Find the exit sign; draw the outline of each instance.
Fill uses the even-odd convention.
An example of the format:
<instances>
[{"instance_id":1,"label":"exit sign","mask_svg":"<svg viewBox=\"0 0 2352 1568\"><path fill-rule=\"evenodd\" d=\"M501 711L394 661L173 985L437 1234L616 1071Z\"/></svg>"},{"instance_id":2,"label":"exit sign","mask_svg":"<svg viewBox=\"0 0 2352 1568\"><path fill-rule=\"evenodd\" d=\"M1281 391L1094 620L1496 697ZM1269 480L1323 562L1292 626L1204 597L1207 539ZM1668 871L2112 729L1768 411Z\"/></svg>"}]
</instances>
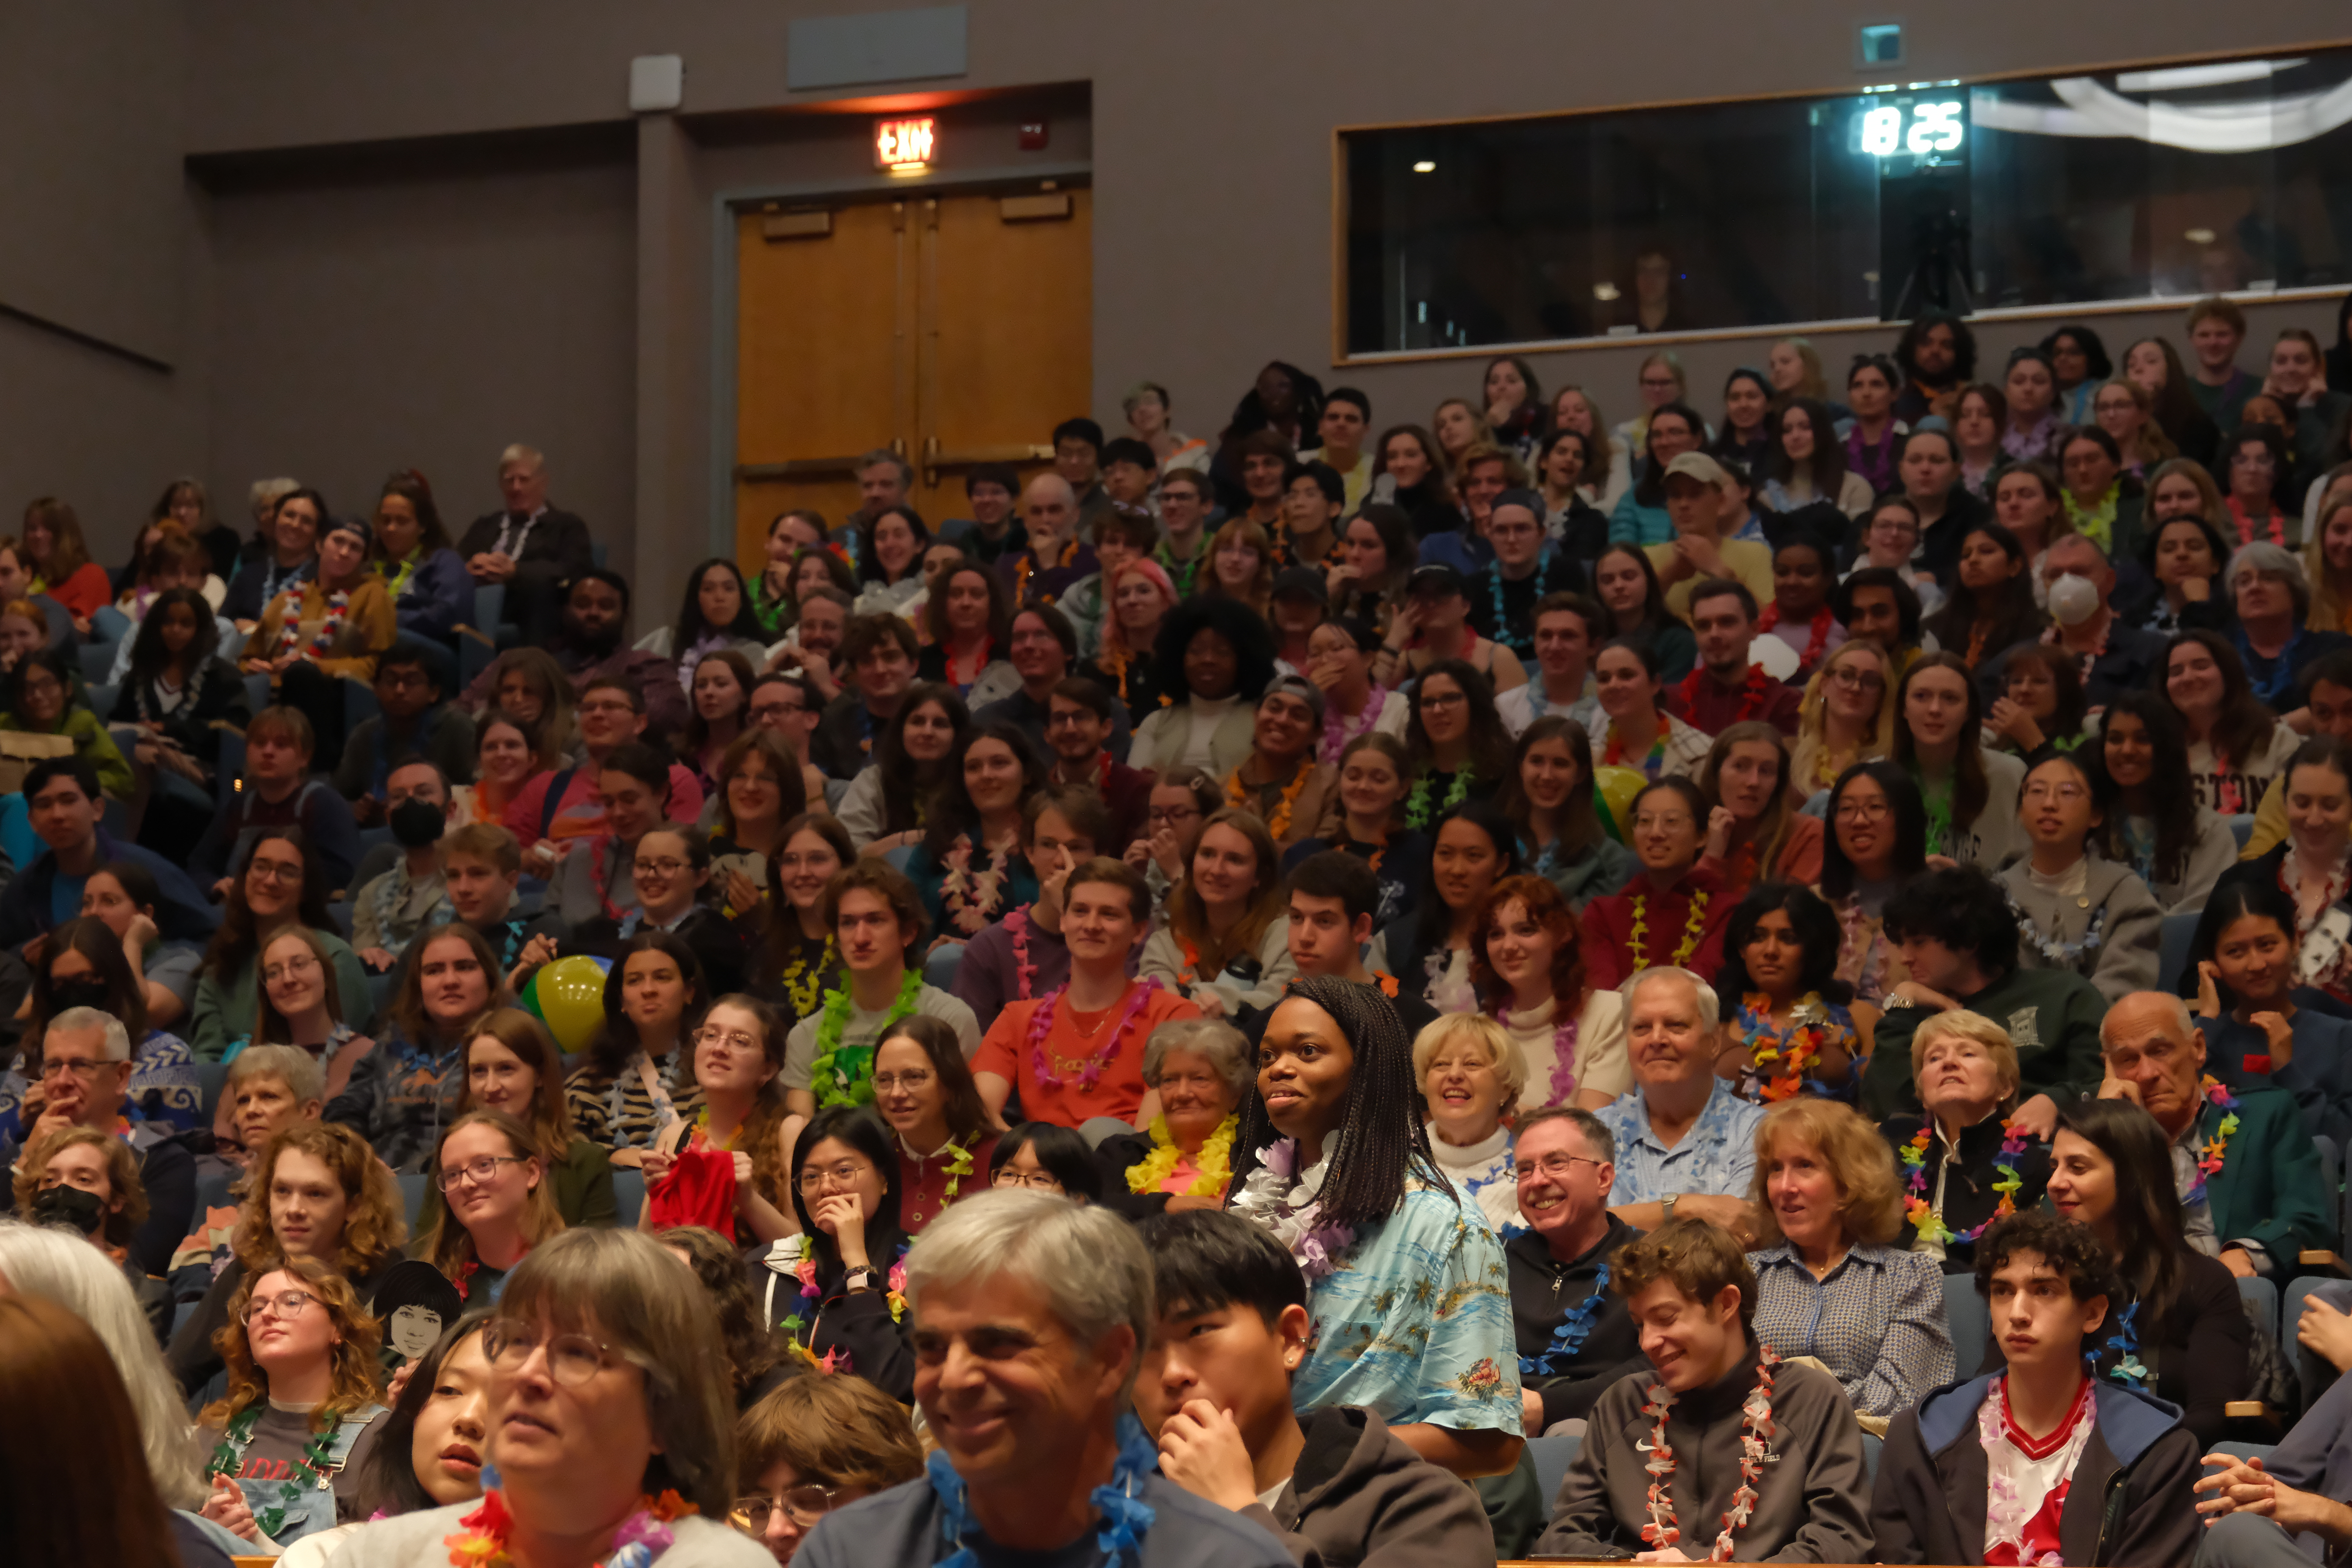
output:
<instances>
[{"instance_id":1,"label":"exit sign","mask_svg":"<svg viewBox=\"0 0 2352 1568\"><path fill-rule=\"evenodd\" d=\"M877 121L875 141L877 167L894 170L919 168L932 162L936 144L936 121L932 116L913 119L884 120Z\"/></svg>"}]
</instances>

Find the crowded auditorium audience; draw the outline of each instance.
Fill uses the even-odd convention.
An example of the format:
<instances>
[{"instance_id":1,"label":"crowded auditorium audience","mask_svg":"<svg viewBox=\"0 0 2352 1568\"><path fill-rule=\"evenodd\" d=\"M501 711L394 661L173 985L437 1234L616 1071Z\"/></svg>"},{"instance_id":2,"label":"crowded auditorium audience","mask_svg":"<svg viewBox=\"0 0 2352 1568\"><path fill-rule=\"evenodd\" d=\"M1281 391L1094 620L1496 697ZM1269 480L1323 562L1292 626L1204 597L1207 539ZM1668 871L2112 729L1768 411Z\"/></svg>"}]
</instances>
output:
<instances>
[{"instance_id":1,"label":"crowded auditorium audience","mask_svg":"<svg viewBox=\"0 0 2352 1568\"><path fill-rule=\"evenodd\" d=\"M58 737L23 770L1 904L1 1396L78 1406L71 1464L118 1466L110 1561L418 1563L1449 1564L1559 1556L2225 1568L2352 1546L2343 1170L2352 1110L2352 493L2336 357L2295 331L2236 370L2243 318L2215 300L2119 358L2079 323L1983 367L1968 321L1934 311L1842 371L1792 338L1713 392L1653 353L1626 424L1511 355L1420 423L1276 362L1213 440L1180 434L1166 389L1139 383L1119 434L1069 418L1034 472L984 463L931 520L893 451L856 458L858 510L774 517L757 562L702 561L658 626L526 445L500 454L498 506L453 538L430 484L403 468L363 517L289 479L264 482L241 551L191 479L168 488L120 574L94 564L71 507L45 497L0 551L33 603L0 606L1 728Z\"/></svg>"}]
</instances>

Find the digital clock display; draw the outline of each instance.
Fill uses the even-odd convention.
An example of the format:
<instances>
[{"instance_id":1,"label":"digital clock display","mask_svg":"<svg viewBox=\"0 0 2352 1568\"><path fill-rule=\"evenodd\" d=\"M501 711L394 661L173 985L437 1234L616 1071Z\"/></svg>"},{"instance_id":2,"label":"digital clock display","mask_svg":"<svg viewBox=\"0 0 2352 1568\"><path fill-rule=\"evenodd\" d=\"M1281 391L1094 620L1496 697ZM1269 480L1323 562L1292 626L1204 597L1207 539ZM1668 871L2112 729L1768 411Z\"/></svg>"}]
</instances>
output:
<instances>
[{"instance_id":1,"label":"digital clock display","mask_svg":"<svg viewBox=\"0 0 2352 1568\"><path fill-rule=\"evenodd\" d=\"M1887 103L1870 100L1856 114L1853 122L1854 145L1861 153L1882 159L1906 156L1941 162L1941 155L1957 154L1966 142L1965 101L1954 99Z\"/></svg>"}]
</instances>

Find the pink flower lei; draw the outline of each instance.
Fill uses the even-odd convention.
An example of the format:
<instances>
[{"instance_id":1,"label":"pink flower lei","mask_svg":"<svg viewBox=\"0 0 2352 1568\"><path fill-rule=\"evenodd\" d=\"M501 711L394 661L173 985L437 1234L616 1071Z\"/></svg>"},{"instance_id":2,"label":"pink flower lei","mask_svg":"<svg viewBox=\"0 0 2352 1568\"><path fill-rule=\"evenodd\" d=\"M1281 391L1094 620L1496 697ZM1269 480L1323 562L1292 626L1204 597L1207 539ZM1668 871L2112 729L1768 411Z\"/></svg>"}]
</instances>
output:
<instances>
[{"instance_id":1,"label":"pink flower lei","mask_svg":"<svg viewBox=\"0 0 2352 1568\"><path fill-rule=\"evenodd\" d=\"M975 874L970 868L974 849L969 835L959 834L942 858L945 868L940 884L942 907L948 912L950 923L966 938L984 928L998 905L1011 851L991 853L988 869Z\"/></svg>"},{"instance_id":2,"label":"pink flower lei","mask_svg":"<svg viewBox=\"0 0 2352 1568\"><path fill-rule=\"evenodd\" d=\"M1549 1105L1566 1105L1577 1089L1575 1057L1580 1020L1555 1000L1555 1021L1553 1028L1553 1064L1550 1079ZM1509 1026L1509 1008L1496 1009L1495 1019L1507 1030Z\"/></svg>"},{"instance_id":3,"label":"pink flower lei","mask_svg":"<svg viewBox=\"0 0 2352 1568\"><path fill-rule=\"evenodd\" d=\"M1759 1498L1758 1483L1775 1432L1771 1404L1773 1368L1780 1360L1770 1345L1758 1343L1758 1379L1744 1401L1739 1471L1740 1481L1706 1561L1726 1562L1733 1557L1735 1531L1749 1523ZM1654 1418L1650 1438L1635 1442L1637 1450L1649 1454L1644 1467L1651 1479L1645 1498L1651 1522L1641 1528L1641 1539L1654 1552L1674 1545L1682 1538L1670 1489L1678 1464L1665 1438L1667 1420L1676 1396L1662 1380L1653 1385L1642 1413Z\"/></svg>"},{"instance_id":4,"label":"pink flower lei","mask_svg":"<svg viewBox=\"0 0 2352 1568\"><path fill-rule=\"evenodd\" d=\"M1103 1072L1117 1056L1121 1040L1160 986L1155 977L1131 983L1128 1001L1101 1048L1085 1058L1079 1075L1080 1091L1090 1095L1097 1087ZM1033 1070L1043 1088L1061 1089L1066 1081L1055 1073L1044 1044L1051 1029L1055 1015L1068 988L1066 984L1047 994L1034 1009L1027 1034Z\"/></svg>"},{"instance_id":5,"label":"pink flower lei","mask_svg":"<svg viewBox=\"0 0 2352 1568\"><path fill-rule=\"evenodd\" d=\"M1337 765L1349 742L1371 731L1379 721L1388 691L1384 686L1373 682L1358 721L1351 724L1341 713L1336 702L1328 702L1324 724L1325 734L1319 761Z\"/></svg>"},{"instance_id":6,"label":"pink flower lei","mask_svg":"<svg viewBox=\"0 0 2352 1568\"><path fill-rule=\"evenodd\" d=\"M1037 967L1031 960L1029 940L1031 924L1027 906L1006 914L1002 923L1011 938L1016 975L1015 999L1025 1000L1033 997Z\"/></svg>"}]
</instances>

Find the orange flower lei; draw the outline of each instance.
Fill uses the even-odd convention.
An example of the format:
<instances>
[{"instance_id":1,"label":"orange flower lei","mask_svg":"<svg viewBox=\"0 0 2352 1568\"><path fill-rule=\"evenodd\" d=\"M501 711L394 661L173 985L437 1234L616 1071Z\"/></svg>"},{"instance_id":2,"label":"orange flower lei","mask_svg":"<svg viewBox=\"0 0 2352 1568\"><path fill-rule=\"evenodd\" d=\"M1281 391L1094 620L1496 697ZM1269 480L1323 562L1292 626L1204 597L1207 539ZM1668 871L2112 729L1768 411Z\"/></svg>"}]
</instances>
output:
<instances>
[{"instance_id":1,"label":"orange flower lei","mask_svg":"<svg viewBox=\"0 0 2352 1568\"><path fill-rule=\"evenodd\" d=\"M1295 805L1312 772L1312 757L1302 762L1291 784L1284 788L1274 810L1265 817L1268 832L1279 842L1291 826ZM1252 798L1257 792L1243 784L1240 766L1227 779L1225 787L1229 805L1234 808L1255 812Z\"/></svg>"},{"instance_id":2,"label":"orange flower lei","mask_svg":"<svg viewBox=\"0 0 2352 1568\"><path fill-rule=\"evenodd\" d=\"M1682 941L1671 958L1672 966L1685 966L1703 941L1705 932L1705 916L1709 895L1702 890L1694 890L1690 896L1690 912ZM1646 894L1637 893L1633 898L1633 920L1627 946L1636 971L1649 967L1646 952Z\"/></svg>"}]
</instances>

